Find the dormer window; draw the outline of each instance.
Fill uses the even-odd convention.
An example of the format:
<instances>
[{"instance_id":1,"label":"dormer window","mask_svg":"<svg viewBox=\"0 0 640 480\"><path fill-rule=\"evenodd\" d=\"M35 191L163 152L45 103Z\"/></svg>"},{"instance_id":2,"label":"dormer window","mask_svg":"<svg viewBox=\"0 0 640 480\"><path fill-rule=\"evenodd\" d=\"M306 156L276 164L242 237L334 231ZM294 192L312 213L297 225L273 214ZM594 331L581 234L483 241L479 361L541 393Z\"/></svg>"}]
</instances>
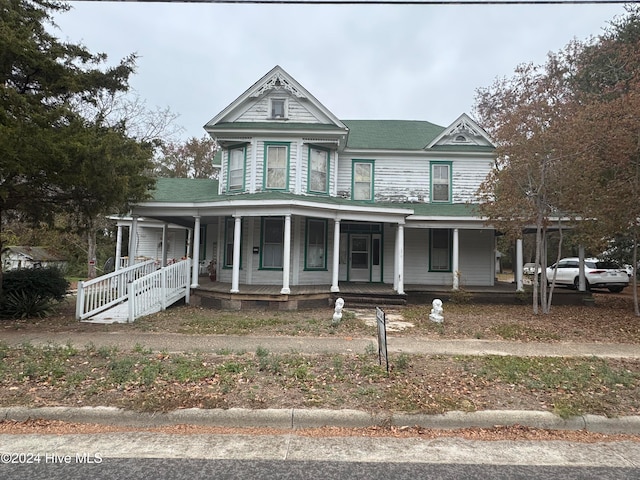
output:
<instances>
[{"instance_id":1,"label":"dormer window","mask_svg":"<svg viewBox=\"0 0 640 480\"><path fill-rule=\"evenodd\" d=\"M277 99L273 98L275 99L271 99L271 119L282 119L286 118L286 99Z\"/></svg>"}]
</instances>

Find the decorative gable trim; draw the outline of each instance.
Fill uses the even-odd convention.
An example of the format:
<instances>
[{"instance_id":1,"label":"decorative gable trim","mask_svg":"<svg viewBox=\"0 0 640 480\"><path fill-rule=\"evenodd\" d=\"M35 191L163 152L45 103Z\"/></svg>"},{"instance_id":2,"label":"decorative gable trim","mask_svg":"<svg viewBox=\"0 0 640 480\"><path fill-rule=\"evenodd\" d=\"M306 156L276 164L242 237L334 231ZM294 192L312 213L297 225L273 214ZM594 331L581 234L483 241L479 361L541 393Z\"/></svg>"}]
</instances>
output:
<instances>
[{"instance_id":1,"label":"decorative gable trim","mask_svg":"<svg viewBox=\"0 0 640 480\"><path fill-rule=\"evenodd\" d=\"M271 95L280 91L283 96L290 96L297 99L302 103L306 104L306 108L326 118L315 123L308 123L312 125L320 123L325 124L332 124L347 133L348 130L344 123L340 120L323 105L310 93L283 69L279 66L276 66L248 89L203 127L211 134L219 123L235 123L243 111L247 109L250 104L255 103L266 95Z\"/></svg>"},{"instance_id":2,"label":"decorative gable trim","mask_svg":"<svg viewBox=\"0 0 640 480\"><path fill-rule=\"evenodd\" d=\"M258 98L267 92L273 90L279 91L284 90L288 92L297 98L306 99L306 95L284 76L282 71L278 70L263 84L257 89L251 93L250 98Z\"/></svg>"},{"instance_id":3,"label":"decorative gable trim","mask_svg":"<svg viewBox=\"0 0 640 480\"><path fill-rule=\"evenodd\" d=\"M467 114L463 114L427 145L424 149L428 149L438 145L473 146L495 146L492 140L484 130L472 119Z\"/></svg>"}]
</instances>

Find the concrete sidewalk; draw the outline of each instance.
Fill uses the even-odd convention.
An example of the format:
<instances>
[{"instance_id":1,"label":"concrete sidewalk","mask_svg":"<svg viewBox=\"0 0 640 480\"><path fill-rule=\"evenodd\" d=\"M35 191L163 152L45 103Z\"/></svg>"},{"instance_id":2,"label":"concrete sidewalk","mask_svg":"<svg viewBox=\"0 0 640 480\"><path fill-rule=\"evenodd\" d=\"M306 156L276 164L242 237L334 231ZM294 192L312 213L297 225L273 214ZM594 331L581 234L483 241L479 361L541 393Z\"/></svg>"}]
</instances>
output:
<instances>
[{"instance_id":1,"label":"concrete sidewalk","mask_svg":"<svg viewBox=\"0 0 640 480\"><path fill-rule=\"evenodd\" d=\"M18 346L26 343L36 346L51 345L72 345L78 349L91 345L96 347L115 346L124 351L140 347L155 351L178 352L204 351L209 352L225 351L244 352L254 352L259 346L275 353L297 352L314 354L323 353L363 353L372 348L377 351L377 338L326 337L246 336L218 335L192 335L169 333L120 332L106 333L25 333L17 331L3 331L0 341L11 346ZM466 339L456 340L438 340L416 337L387 335L388 353L399 353L434 355L489 355L594 357L640 359L640 345L632 344L586 343L560 342L556 343L520 342Z\"/></svg>"}]
</instances>

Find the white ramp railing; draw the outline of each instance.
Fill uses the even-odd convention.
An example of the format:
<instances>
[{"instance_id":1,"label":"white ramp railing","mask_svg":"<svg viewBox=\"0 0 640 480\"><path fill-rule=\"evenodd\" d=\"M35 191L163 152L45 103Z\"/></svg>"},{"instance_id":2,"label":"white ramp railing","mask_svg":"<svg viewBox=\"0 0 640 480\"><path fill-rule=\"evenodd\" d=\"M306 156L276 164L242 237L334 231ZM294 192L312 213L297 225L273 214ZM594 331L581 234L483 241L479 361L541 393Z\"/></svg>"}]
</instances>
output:
<instances>
[{"instance_id":1,"label":"white ramp railing","mask_svg":"<svg viewBox=\"0 0 640 480\"><path fill-rule=\"evenodd\" d=\"M88 281L82 282L78 282L78 290L76 308L76 319L80 320L84 320L101 312L127 299L131 282L146 275L156 270L156 265L154 260L149 260L134 265Z\"/></svg>"},{"instance_id":2,"label":"white ramp railing","mask_svg":"<svg viewBox=\"0 0 640 480\"><path fill-rule=\"evenodd\" d=\"M129 288L128 300L129 312L129 322L134 322L137 318L164 310L169 306L184 297L189 302L191 274L190 276L191 259L186 259L151 273L134 281Z\"/></svg>"}]
</instances>

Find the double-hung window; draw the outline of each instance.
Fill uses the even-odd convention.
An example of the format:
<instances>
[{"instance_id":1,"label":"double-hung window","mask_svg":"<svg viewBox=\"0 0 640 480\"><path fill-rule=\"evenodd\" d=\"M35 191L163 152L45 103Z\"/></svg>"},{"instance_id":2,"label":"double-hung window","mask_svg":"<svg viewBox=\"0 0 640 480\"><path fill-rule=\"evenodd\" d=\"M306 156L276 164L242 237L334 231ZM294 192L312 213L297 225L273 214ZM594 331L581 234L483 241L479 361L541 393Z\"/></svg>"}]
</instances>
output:
<instances>
[{"instance_id":1,"label":"double-hung window","mask_svg":"<svg viewBox=\"0 0 640 480\"><path fill-rule=\"evenodd\" d=\"M451 230L447 229L432 229L430 232L430 271L436 271L447 272L451 271Z\"/></svg>"},{"instance_id":2,"label":"double-hung window","mask_svg":"<svg viewBox=\"0 0 640 480\"><path fill-rule=\"evenodd\" d=\"M431 162L431 201L434 202L451 203L451 162Z\"/></svg>"},{"instance_id":3,"label":"double-hung window","mask_svg":"<svg viewBox=\"0 0 640 480\"><path fill-rule=\"evenodd\" d=\"M328 193L329 187L329 152L328 150L316 147L309 147L308 185L309 192L316 193Z\"/></svg>"},{"instance_id":4,"label":"double-hung window","mask_svg":"<svg viewBox=\"0 0 640 480\"><path fill-rule=\"evenodd\" d=\"M282 269L283 265L284 233L284 217L264 217L262 223L262 249L261 268L266 269Z\"/></svg>"},{"instance_id":5,"label":"double-hung window","mask_svg":"<svg viewBox=\"0 0 640 480\"><path fill-rule=\"evenodd\" d=\"M326 270L327 266L326 260L327 244L327 221L323 219L311 219L307 219L306 232L306 246L305 269L310 270Z\"/></svg>"},{"instance_id":6,"label":"double-hung window","mask_svg":"<svg viewBox=\"0 0 640 480\"><path fill-rule=\"evenodd\" d=\"M289 150L289 144L275 143L267 143L265 146L264 184L266 189L281 190L286 190L288 186L288 172Z\"/></svg>"},{"instance_id":7,"label":"double-hung window","mask_svg":"<svg viewBox=\"0 0 640 480\"><path fill-rule=\"evenodd\" d=\"M228 191L238 191L244 189L245 167L245 147L240 147L236 148L229 149L228 176Z\"/></svg>"},{"instance_id":8,"label":"double-hung window","mask_svg":"<svg viewBox=\"0 0 640 480\"><path fill-rule=\"evenodd\" d=\"M373 201L373 177L374 165L373 161L366 161L354 160L352 166L353 191L352 196L354 200L358 200Z\"/></svg>"}]
</instances>

